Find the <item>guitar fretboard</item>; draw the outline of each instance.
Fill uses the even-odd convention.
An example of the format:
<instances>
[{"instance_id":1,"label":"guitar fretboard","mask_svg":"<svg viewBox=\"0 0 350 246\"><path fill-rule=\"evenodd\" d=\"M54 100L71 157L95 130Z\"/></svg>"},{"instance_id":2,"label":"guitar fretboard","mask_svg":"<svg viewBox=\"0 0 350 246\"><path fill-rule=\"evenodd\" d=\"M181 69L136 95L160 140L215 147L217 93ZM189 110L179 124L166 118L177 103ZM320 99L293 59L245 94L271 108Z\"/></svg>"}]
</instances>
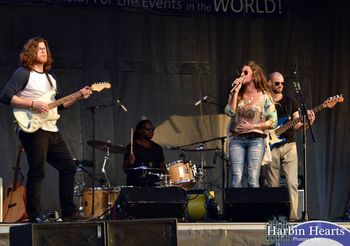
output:
<instances>
[{"instance_id":1,"label":"guitar fretboard","mask_svg":"<svg viewBox=\"0 0 350 246\"><path fill-rule=\"evenodd\" d=\"M299 117L293 120L288 121L287 123L275 130L275 134L277 135L280 135L286 131L290 128L294 126L298 123L302 122L302 117ZM313 112L316 113L320 111L321 110L326 107L323 102L323 104L320 105L312 109Z\"/></svg>"},{"instance_id":2,"label":"guitar fretboard","mask_svg":"<svg viewBox=\"0 0 350 246\"><path fill-rule=\"evenodd\" d=\"M81 96L82 93L79 91L77 92L76 92L72 94L65 97L59 99L53 102L48 104L49 109L52 109L61 105L65 103L66 102L71 101Z\"/></svg>"}]
</instances>

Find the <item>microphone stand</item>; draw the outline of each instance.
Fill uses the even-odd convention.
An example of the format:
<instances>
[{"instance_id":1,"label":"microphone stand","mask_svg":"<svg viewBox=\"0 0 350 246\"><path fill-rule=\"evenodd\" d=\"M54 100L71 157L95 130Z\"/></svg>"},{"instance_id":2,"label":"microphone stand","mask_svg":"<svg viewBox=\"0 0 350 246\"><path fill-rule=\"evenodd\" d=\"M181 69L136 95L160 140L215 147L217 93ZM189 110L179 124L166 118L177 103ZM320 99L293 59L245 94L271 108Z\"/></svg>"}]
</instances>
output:
<instances>
[{"instance_id":1,"label":"microphone stand","mask_svg":"<svg viewBox=\"0 0 350 246\"><path fill-rule=\"evenodd\" d=\"M92 174L93 177L92 182L92 206L91 215L94 216L94 201L95 195L94 197L95 191L95 187L96 165L96 153L95 146L93 146L92 153L92 159L93 163ZM91 107L86 108L90 110L92 118L92 140L94 141L96 140L95 133L95 110L98 109L98 106L91 106Z\"/></svg>"},{"instance_id":2,"label":"microphone stand","mask_svg":"<svg viewBox=\"0 0 350 246\"><path fill-rule=\"evenodd\" d=\"M308 177L307 168L307 143L306 132L307 126L309 127L312 139L315 144L315 139L307 112L306 105L302 93L300 84L297 80L297 75L296 77L297 71L297 66L293 65L293 86L294 84L296 94L299 96L299 100L300 108L299 110L303 118L303 157L304 179L304 209L303 214L302 216L304 221L308 221L309 220L308 209L308 192L307 175ZM307 122L307 124L304 123Z\"/></svg>"},{"instance_id":3,"label":"microphone stand","mask_svg":"<svg viewBox=\"0 0 350 246\"><path fill-rule=\"evenodd\" d=\"M225 179L226 181L226 189L228 186L229 174L229 170L225 170L225 163L224 150L224 146L226 138L226 136L224 137L219 137L214 139L208 140L210 141L217 140L221 140L221 156L220 156L222 164L222 203L224 206L225 192ZM226 106L219 103L211 101L207 99L202 102L212 104L223 108ZM226 171L226 176L225 174Z\"/></svg>"},{"instance_id":4,"label":"microphone stand","mask_svg":"<svg viewBox=\"0 0 350 246\"><path fill-rule=\"evenodd\" d=\"M92 208L91 215L94 216L95 194L95 188L96 170L96 150L95 146L92 146L92 163L93 161L92 175L93 179L92 180ZM102 105L92 106L85 108L88 110L90 110L92 119L92 139L95 143L96 139L95 134L95 113L96 109L108 107L114 105L113 103L111 104L106 104Z\"/></svg>"},{"instance_id":5,"label":"microphone stand","mask_svg":"<svg viewBox=\"0 0 350 246\"><path fill-rule=\"evenodd\" d=\"M226 184L227 185L226 187L228 187L228 182L229 178L228 177L229 173L227 169L227 172L225 169L225 162L224 151L224 147L226 136L222 137L219 137L196 143L193 143L192 145L200 143L204 144L204 143L216 140L221 140L221 156L220 156L222 164L222 203L224 206L225 193L225 180L227 181ZM211 104L224 108L225 106L225 105L205 99L201 102ZM179 148L190 146L188 145L186 146L182 146ZM225 170L226 172L226 175L225 174Z\"/></svg>"}]
</instances>

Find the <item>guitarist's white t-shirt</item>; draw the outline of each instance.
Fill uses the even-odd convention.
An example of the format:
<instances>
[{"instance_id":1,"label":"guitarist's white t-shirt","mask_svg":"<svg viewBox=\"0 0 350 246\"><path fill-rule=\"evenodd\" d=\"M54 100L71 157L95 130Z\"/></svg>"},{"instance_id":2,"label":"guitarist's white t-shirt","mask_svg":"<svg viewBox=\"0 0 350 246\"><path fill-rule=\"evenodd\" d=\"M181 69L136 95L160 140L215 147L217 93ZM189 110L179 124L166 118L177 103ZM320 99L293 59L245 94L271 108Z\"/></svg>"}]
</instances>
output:
<instances>
[{"instance_id":1,"label":"guitarist's white t-shirt","mask_svg":"<svg viewBox=\"0 0 350 246\"><path fill-rule=\"evenodd\" d=\"M54 88L51 88L50 82L49 82L45 73L39 73L34 71L30 71L30 74L28 82L25 88L17 94L17 96L31 100L38 101L43 101L49 103L55 100L54 97L56 93L55 92L57 89L56 80L50 75L50 79L52 84ZM57 120L49 120L44 122L40 128L47 131L56 132L58 131L58 127L56 125ZM49 114L57 114L57 106L49 111ZM48 97L48 92L52 92L52 97Z\"/></svg>"}]
</instances>

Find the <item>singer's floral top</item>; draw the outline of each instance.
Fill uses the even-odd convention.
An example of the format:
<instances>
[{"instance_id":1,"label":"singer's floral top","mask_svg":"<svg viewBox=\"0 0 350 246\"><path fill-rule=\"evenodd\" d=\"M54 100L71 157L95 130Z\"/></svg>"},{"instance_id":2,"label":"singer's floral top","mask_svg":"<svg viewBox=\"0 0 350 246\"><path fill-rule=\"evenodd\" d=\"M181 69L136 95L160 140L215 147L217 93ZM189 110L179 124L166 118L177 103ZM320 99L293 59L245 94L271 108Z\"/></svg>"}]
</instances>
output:
<instances>
[{"instance_id":1,"label":"singer's floral top","mask_svg":"<svg viewBox=\"0 0 350 246\"><path fill-rule=\"evenodd\" d=\"M236 112L233 112L229 103L225 108L225 112L227 116L234 117L232 121L229 131L233 132L237 126L242 120L246 120L248 122L252 124L256 124L267 121L271 128L275 128L277 125L277 114L274 103L272 98L269 94L263 93L260 96L260 100L257 100L256 103L252 103L250 100L246 100L242 98L238 103L236 110ZM250 130L247 130L246 133L251 132L255 132L263 134L263 130L259 129L254 129Z\"/></svg>"}]
</instances>

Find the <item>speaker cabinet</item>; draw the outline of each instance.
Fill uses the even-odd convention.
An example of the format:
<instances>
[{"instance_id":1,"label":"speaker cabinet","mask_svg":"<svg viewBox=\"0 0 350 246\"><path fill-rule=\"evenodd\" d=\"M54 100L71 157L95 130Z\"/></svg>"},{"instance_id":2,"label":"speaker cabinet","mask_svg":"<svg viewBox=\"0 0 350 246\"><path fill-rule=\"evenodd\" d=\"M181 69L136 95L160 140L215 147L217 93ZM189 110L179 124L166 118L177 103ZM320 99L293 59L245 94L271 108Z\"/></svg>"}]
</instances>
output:
<instances>
[{"instance_id":1,"label":"speaker cabinet","mask_svg":"<svg viewBox=\"0 0 350 246\"><path fill-rule=\"evenodd\" d=\"M60 246L64 245L75 246L101 246L106 245L105 242L104 223L100 222L72 223L63 222L59 223L28 224L10 227L10 246Z\"/></svg>"},{"instance_id":2,"label":"speaker cabinet","mask_svg":"<svg viewBox=\"0 0 350 246\"><path fill-rule=\"evenodd\" d=\"M148 220L124 220L112 221L106 222L107 238L107 242L109 246L116 245L138 246L149 245L157 245L168 246L177 245L177 219L150 219Z\"/></svg>"},{"instance_id":3,"label":"speaker cabinet","mask_svg":"<svg viewBox=\"0 0 350 246\"><path fill-rule=\"evenodd\" d=\"M156 218L176 218L181 219L183 218L185 209L187 205L186 192L185 190L179 187L153 188L148 187L142 188L130 187L126 187L121 190L112 212L112 219L127 219Z\"/></svg>"},{"instance_id":4,"label":"speaker cabinet","mask_svg":"<svg viewBox=\"0 0 350 246\"><path fill-rule=\"evenodd\" d=\"M265 222L277 216L285 216L288 220L290 209L289 194L286 187L279 187L277 188L229 188L225 190L224 213L227 220L239 222Z\"/></svg>"}]
</instances>

